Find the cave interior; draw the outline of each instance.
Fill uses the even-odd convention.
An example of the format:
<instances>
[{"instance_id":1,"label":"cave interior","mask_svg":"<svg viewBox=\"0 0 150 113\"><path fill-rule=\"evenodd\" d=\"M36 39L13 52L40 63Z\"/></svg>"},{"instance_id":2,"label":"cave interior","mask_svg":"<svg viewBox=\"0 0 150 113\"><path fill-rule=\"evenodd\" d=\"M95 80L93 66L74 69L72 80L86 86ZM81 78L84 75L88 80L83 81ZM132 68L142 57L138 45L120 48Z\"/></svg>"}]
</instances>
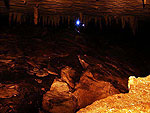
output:
<instances>
[{"instance_id":1,"label":"cave interior","mask_svg":"<svg viewBox=\"0 0 150 113\"><path fill-rule=\"evenodd\" d=\"M130 76L145 77L149 75L150 71L150 54L149 37L150 15L150 0L79 0L74 1L72 0L0 0L0 112L3 113L68 113L74 113L99 99L105 98L108 96L121 93L128 93L128 79ZM109 93L105 90L109 89ZM68 105L68 108L63 106Z\"/></svg>"}]
</instances>

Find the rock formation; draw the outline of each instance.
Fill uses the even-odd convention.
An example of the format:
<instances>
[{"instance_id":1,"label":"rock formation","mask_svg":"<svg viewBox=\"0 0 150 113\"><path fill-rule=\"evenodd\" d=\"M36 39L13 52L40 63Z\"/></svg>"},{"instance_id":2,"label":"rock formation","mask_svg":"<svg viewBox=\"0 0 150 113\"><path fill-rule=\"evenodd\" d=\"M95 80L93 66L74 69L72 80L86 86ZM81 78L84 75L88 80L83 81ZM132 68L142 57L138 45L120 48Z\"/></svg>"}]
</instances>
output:
<instances>
[{"instance_id":1,"label":"rock formation","mask_svg":"<svg viewBox=\"0 0 150 113\"><path fill-rule=\"evenodd\" d=\"M80 109L77 113L111 113L142 113L140 112L146 113L150 113L150 75L144 78L142 78L140 77L136 78L132 76L129 79L128 86L129 84L129 93L123 94L118 94L111 96L108 97L104 99L96 101L92 104L86 107L87 108Z\"/></svg>"},{"instance_id":2,"label":"rock formation","mask_svg":"<svg viewBox=\"0 0 150 113\"><path fill-rule=\"evenodd\" d=\"M50 91L48 91L45 95L44 93L43 99L42 106L43 104L43 109L49 112L56 113L74 113L77 107L77 102L76 98L72 95L67 84L68 83L63 82L59 79L55 79L50 89Z\"/></svg>"},{"instance_id":3,"label":"rock formation","mask_svg":"<svg viewBox=\"0 0 150 113\"><path fill-rule=\"evenodd\" d=\"M108 96L110 96L114 94L120 93L118 89L117 89L109 82L108 82L101 80L100 81L95 79L96 78L94 78L92 73L88 71L86 71L82 76L80 79L79 83L77 84L75 88L75 92L73 93L78 100L78 107L81 108L82 108L88 105L97 100L105 98Z\"/></svg>"}]
</instances>

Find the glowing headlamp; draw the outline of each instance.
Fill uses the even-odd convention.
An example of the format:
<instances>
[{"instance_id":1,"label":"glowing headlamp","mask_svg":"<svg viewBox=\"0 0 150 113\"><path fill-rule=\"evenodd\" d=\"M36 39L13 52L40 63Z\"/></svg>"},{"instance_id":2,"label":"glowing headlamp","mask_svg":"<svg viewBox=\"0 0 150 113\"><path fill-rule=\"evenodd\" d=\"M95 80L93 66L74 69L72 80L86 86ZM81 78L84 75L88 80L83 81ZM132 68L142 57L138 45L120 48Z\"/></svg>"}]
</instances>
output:
<instances>
[{"instance_id":1,"label":"glowing headlamp","mask_svg":"<svg viewBox=\"0 0 150 113\"><path fill-rule=\"evenodd\" d=\"M80 21L79 18L76 22L76 25L79 26L80 25Z\"/></svg>"}]
</instances>

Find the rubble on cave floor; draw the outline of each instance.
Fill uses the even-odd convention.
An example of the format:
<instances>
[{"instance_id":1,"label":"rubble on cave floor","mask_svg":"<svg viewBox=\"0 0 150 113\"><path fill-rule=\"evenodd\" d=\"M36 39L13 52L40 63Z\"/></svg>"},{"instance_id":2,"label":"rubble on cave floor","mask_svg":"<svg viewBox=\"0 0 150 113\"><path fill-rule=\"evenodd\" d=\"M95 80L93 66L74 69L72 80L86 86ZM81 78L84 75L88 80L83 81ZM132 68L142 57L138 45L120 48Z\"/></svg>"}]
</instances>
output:
<instances>
[{"instance_id":1,"label":"rubble on cave floor","mask_svg":"<svg viewBox=\"0 0 150 113\"><path fill-rule=\"evenodd\" d=\"M108 97L104 99L95 101L94 103L90 105L85 108L79 110L77 113L111 113L140 113L138 112L149 113L150 111L150 75L146 77L139 77L137 78L133 76L129 77L128 85L129 89L129 93L123 94L118 94L111 96Z\"/></svg>"},{"instance_id":2,"label":"rubble on cave floor","mask_svg":"<svg viewBox=\"0 0 150 113\"><path fill-rule=\"evenodd\" d=\"M124 63L122 59L118 59L112 55L113 56L104 54L103 50L99 51L94 48L88 44L86 45L84 41L74 39L73 35L69 34L62 38L55 39L51 39L45 38L46 39L34 38L22 38L15 36L1 37L0 42L3 46L0 46L0 112L4 113L7 112L16 112L14 113L22 112L26 113L30 111L31 108L33 108L33 113L42 112L60 112L61 109L64 109L64 112L74 112L90 104L99 99L102 99L115 94L124 93L128 92L127 83L129 76L138 74L137 69L131 66L129 62L125 61ZM103 48L105 52L109 47ZM80 38L84 39L81 35ZM118 48L117 52L120 50ZM121 58L120 56L117 57ZM64 90L61 89L64 88Z\"/></svg>"}]
</instances>

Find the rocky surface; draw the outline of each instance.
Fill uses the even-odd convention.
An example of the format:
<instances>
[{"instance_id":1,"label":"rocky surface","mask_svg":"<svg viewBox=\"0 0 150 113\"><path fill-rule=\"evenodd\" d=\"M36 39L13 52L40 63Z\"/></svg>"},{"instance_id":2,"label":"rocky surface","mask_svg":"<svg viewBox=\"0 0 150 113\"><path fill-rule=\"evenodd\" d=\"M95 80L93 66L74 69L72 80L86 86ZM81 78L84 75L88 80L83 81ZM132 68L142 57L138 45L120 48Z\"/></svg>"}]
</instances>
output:
<instances>
[{"instance_id":1,"label":"rocky surface","mask_svg":"<svg viewBox=\"0 0 150 113\"><path fill-rule=\"evenodd\" d=\"M0 85L0 112L3 113L25 113L34 112L32 113L38 112L39 109L37 108L40 108L41 93L40 89L34 86L32 82L32 85L31 83L27 83L22 81L21 83L3 84Z\"/></svg>"},{"instance_id":2,"label":"rocky surface","mask_svg":"<svg viewBox=\"0 0 150 113\"><path fill-rule=\"evenodd\" d=\"M42 105L44 110L49 111L47 112L58 113L74 113L76 111L77 107L77 101L75 97L74 97L70 91L69 87L68 87L67 83L63 82L59 79L55 79L52 85L51 86L50 91L47 91L45 95L44 93Z\"/></svg>"},{"instance_id":3,"label":"rocky surface","mask_svg":"<svg viewBox=\"0 0 150 113\"><path fill-rule=\"evenodd\" d=\"M128 82L129 88L129 93L123 94L119 94L107 97L107 98L100 100L96 101L92 104L78 111L77 113L111 113L141 113L141 112L145 113L149 113L150 111L150 75L144 78L142 78L140 77L136 78L133 76L132 75L129 79L129 84Z\"/></svg>"},{"instance_id":4,"label":"rocky surface","mask_svg":"<svg viewBox=\"0 0 150 113\"><path fill-rule=\"evenodd\" d=\"M71 88L74 88L75 86L75 82L76 78L80 75L77 75L76 71L74 70L70 67L67 66L61 70L61 79L67 83Z\"/></svg>"},{"instance_id":5,"label":"rocky surface","mask_svg":"<svg viewBox=\"0 0 150 113\"><path fill-rule=\"evenodd\" d=\"M129 77L124 75L124 74L125 72L127 75L131 75L133 71L130 68L127 72L126 67L118 65L113 65L110 63L103 63L102 64L103 60L98 60L92 57L90 57L86 55L82 56L82 54L79 59L79 60L85 71L82 72L81 75L75 70L71 67L67 66L66 67L61 69L61 78L59 79L55 79L55 80L51 86L50 91L47 91L45 95L44 93L43 100L43 109L47 111L52 112L59 113L63 108L64 112L73 112L90 104L97 100L105 98L109 96L123 92L128 92L127 84L128 78ZM117 71L112 72L112 69L116 69ZM89 65L85 69L85 64ZM121 72L121 68L122 69L124 70L122 74ZM125 76L120 77L121 74ZM78 81L77 78L81 78ZM73 104L68 104L68 103L72 103ZM110 59L108 60L107 58L108 62Z\"/></svg>"},{"instance_id":6,"label":"rocky surface","mask_svg":"<svg viewBox=\"0 0 150 113\"><path fill-rule=\"evenodd\" d=\"M110 82L103 81L99 81L95 79L91 73L87 71L83 75L80 79L79 83L77 84L75 88L75 92L73 93L78 100L78 107L81 108L82 108L88 105L97 100L102 99L108 96L119 93L121 92L113 86Z\"/></svg>"},{"instance_id":7,"label":"rocky surface","mask_svg":"<svg viewBox=\"0 0 150 113\"><path fill-rule=\"evenodd\" d=\"M76 40L74 36L78 34L66 31L64 34L58 33L54 35L46 33L50 33L48 32L37 31L33 32L29 35L25 34L32 30L27 28L26 28L21 31L21 29L13 30L19 32L14 35L10 34L2 35L0 33L0 44L1 42L0 51L0 112L5 113L9 112L20 113L39 113L37 112L43 113L52 112L56 113L65 112L75 112L81 108L86 106L92 103L98 99L102 99L115 94L128 92L128 77L132 75L137 75L138 71L131 64L128 60L124 59L125 55L121 49L117 49L113 50L110 46L102 41L100 45L102 49L96 49L95 42L93 39L84 37L83 35L79 35L80 39ZM39 32L40 36L37 36L36 32ZM110 53L112 54L105 54Z\"/></svg>"}]
</instances>

